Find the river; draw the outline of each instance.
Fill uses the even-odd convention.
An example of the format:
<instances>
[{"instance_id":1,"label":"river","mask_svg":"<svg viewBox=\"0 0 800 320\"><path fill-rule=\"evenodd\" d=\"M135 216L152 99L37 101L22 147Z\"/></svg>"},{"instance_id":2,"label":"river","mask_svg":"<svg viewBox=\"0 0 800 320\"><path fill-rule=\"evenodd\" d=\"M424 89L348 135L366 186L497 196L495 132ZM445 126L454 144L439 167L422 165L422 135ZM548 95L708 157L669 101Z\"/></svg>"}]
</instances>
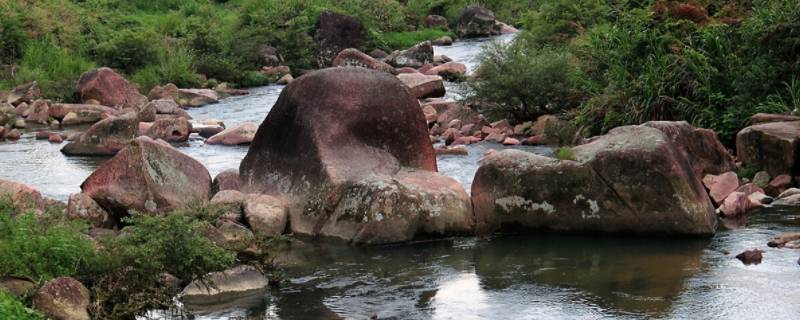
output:
<instances>
[{"instance_id":1,"label":"river","mask_svg":"<svg viewBox=\"0 0 800 320\"><path fill-rule=\"evenodd\" d=\"M681 239L538 235L453 239L399 246L364 248L317 244L296 244L275 257L284 267L285 281L262 296L238 304L194 311L196 319L367 319L374 316L380 319L650 319L732 319L743 318L800 319L800 250L766 248L766 242L780 232L800 231L800 210L768 208L751 216L750 221L724 222L716 236L710 239ZM63 156L59 151L62 146L34 140L30 133L17 142L0 142L0 177L33 185L46 196L61 200L80 190L80 183L105 159ZM225 99L217 104L188 111L196 119L210 118L221 119L230 127L246 121L261 122L283 89L280 85L252 89L250 95ZM212 176L225 169L237 168L248 147L211 146L194 137L178 148L206 165ZM504 148L496 144L481 143L469 146L469 156L442 156L438 158L439 171L460 181L468 190L479 160L488 148ZM445 54L474 70L478 53L485 40L456 42L452 47L435 47L436 54ZM765 250L763 264L746 266L732 256L753 247ZM461 90L456 84L447 83L448 98L459 98ZM552 149L545 147L519 147L533 153L552 155Z\"/></svg>"}]
</instances>

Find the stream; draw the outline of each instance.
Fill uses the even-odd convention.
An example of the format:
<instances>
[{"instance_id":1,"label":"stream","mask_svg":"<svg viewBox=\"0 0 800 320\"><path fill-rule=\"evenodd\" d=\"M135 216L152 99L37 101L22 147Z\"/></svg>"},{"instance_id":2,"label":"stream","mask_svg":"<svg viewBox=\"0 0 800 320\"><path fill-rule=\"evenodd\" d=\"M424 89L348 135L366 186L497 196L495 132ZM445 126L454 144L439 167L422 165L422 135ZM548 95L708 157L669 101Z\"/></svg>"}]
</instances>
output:
<instances>
[{"instance_id":1,"label":"stream","mask_svg":"<svg viewBox=\"0 0 800 320\"><path fill-rule=\"evenodd\" d=\"M278 254L276 258L285 273L285 282L272 288L263 296L229 305L190 311L193 319L402 319L725 319L751 318L800 319L800 250L766 248L766 243L777 234L784 232L800 232L800 210L767 208L751 215L748 221L722 221L716 236L709 239L640 238L546 235L515 235L503 237L462 238L387 247L359 248L338 245L298 243ZM80 183L106 159L63 156L59 151L62 146L34 139L31 130L20 141L0 143L0 178L26 183L39 189L44 196L66 201L70 193L80 192ZM246 121L261 123L283 88L276 85L250 89L250 95L225 99L217 104L189 110L194 119L222 119L229 128ZM205 145L202 138L193 136L187 144L179 145L178 149L202 162L213 176L225 169L237 167L249 148ZM503 149L499 144L481 143L468 146L469 156L439 156L439 171L459 181L468 191L479 161L488 148ZM484 40L458 41L451 47L435 47L436 54L445 54L473 69ZM762 264L746 266L733 257L753 247L765 250ZM553 155L550 147L514 147L542 155ZM461 87L447 82L448 99L461 97ZM152 312L155 318L169 318L158 312ZM509 41L507 36L498 40Z\"/></svg>"}]
</instances>

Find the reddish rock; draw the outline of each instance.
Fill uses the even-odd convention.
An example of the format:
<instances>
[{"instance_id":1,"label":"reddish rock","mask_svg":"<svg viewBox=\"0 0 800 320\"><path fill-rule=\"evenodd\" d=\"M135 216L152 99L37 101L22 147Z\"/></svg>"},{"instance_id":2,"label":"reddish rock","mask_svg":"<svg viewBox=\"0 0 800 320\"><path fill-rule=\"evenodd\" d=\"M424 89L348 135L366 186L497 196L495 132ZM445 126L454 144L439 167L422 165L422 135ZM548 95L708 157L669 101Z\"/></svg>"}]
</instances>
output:
<instances>
[{"instance_id":1,"label":"reddish rock","mask_svg":"<svg viewBox=\"0 0 800 320\"><path fill-rule=\"evenodd\" d=\"M424 23L427 28L433 28L448 29L448 22L446 18L442 16L438 15L428 15L425 19Z\"/></svg>"},{"instance_id":2,"label":"reddish rock","mask_svg":"<svg viewBox=\"0 0 800 320\"><path fill-rule=\"evenodd\" d=\"M503 143L506 139L507 137L505 133L502 133L498 131L496 131L487 135L484 139L486 141L494 142L499 143Z\"/></svg>"},{"instance_id":3,"label":"reddish rock","mask_svg":"<svg viewBox=\"0 0 800 320\"><path fill-rule=\"evenodd\" d=\"M206 144L237 145L250 144L253 140L258 129L258 124L250 122L245 122L236 127L227 129L211 137L206 140Z\"/></svg>"},{"instance_id":4,"label":"reddish rock","mask_svg":"<svg viewBox=\"0 0 800 320\"><path fill-rule=\"evenodd\" d=\"M86 72L79 78L77 89L81 97L85 101L91 99L97 100L103 105L119 109L128 108L136 108L148 102L147 97L139 93L137 89L121 76L109 68L104 67Z\"/></svg>"},{"instance_id":5,"label":"reddish rock","mask_svg":"<svg viewBox=\"0 0 800 320\"><path fill-rule=\"evenodd\" d=\"M281 66L266 66L261 69L261 73L271 76L278 77L280 77L287 74L291 74L291 71L289 67L284 65L279 65Z\"/></svg>"},{"instance_id":6,"label":"reddish rock","mask_svg":"<svg viewBox=\"0 0 800 320\"><path fill-rule=\"evenodd\" d=\"M153 125L153 122L139 122L138 127L138 134L141 135L147 135L147 133Z\"/></svg>"},{"instance_id":7,"label":"reddish rock","mask_svg":"<svg viewBox=\"0 0 800 320\"><path fill-rule=\"evenodd\" d=\"M436 122L438 118L438 114L436 110L436 109L429 105L424 105L420 108L422 108L423 113L425 116L426 123L432 123Z\"/></svg>"},{"instance_id":8,"label":"reddish rock","mask_svg":"<svg viewBox=\"0 0 800 320\"><path fill-rule=\"evenodd\" d=\"M21 138L22 134L18 129L13 129L6 133L5 135L5 139L12 140L17 140Z\"/></svg>"},{"instance_id":9,"label":"reddish rock","mask_svg":"<svg viewBox=\"0 0 800 320\"><path fill-rule=\"evenodd\" d=\"M468 155L468 150L462 145L458 145L460 146L446 147L439 147L435 149L437 155Z\"/></svg>"},{"instance_id":10,"label":"reddish rock","mask_svg":"<svg viewBox=\"0 0 800 320\"><path fill-rule=\"evenodd\" d=\"M461 135L459 130L455 128L449 128L442 134L442 138L444 139L446 145L453 143L456 139L460 137Z\"/></svg>"},{"instance_id":11,"label":"reddish rock","mask_svg":"<svg viewBox=\"0 0 800 320\"><path fill-rule=\"evenodd\" d=\"M690 163L662 132L656 129L642 126L626 126L613 129L606 135L599 137L590 143L574 147L575 161L562 161L517 150L506 150L493 153L482 160L472 185L472 203L481 232L522 228L537 231L544 229L560 232L616 233L710 235L714 233L717 219L711 202L698 178L694 176Z\"/></svg>"},{"instance_id":12,"label":"reddish rock","mask_svg":"<svg viewBox=\"0 0 800 320\"><path fill-rule=\"evenodd\" d=\"M207 124L192 122L192 133L198 133L198 135L207 139L225 130L224 125Z\"/></svg>"},{"instance_id":13,"label":"reddish rock","mask_svg":"<svg viewBox=\"0 0 800 320\"><path fill-rule=\"evenodd\" d=\"M703 183L709 191L709 194L712 200L716 203L721 204L725 198L726 198L739 187L739 183L738 176L733 172L727 172L718 176L708 175L702 178Z\"/></svg>"},{"instance_id":14,"label":"reddish rock","mask_svg":"<svg viewBox=\"0 0 800 320\"><path fill-rule=\"evenodd\" d=\"M99 228L114 228L114 222L110 220L109 214L88 195L81 193L77 193L69 196L66 213L67 217L71 219L82 219L88 221L93 226Z\"/></svg>"},{"instance_id":15,"label":"reddish rock","mask_svg":"<svg viewBox=\"0 0 800 320\"><path fill-rule=\"evenodd\" d=\"M55 143L59 144L63 142L64 139L63 138L60 134L53 134L48 137L48 141L51 143Z\"/></svg>"},{"instance_id":16,"label":"reddish rock","mask_svg":"<svg viewBox=\"0 0 800 320\"><path fill-rule=\"evenodd\" d=\"M774 197L779 195L786 190L793 186L792 177L786 174L783 174L776 177L769 183L765 189L767 195Z\"/></svg>"},{"instance_id":17,"label":"reddish rock","mask_svg":"<svg viewBox=\"0 0 800 320\"><path fill-rule=\"evenodd\" d=\"M448 62L441 65L435 67L428 70L423 74L428 75L438 75L445 79L449 81L458 81L463 80L466 74L466 65L461 63L453 62Z\"/></svg>"},{"instance_id":18,"label":"reddish rock","mask_svg":"<svg viewBox=\"0 0 800 320\"><path fill-rule=\"evenodd\" d=\"M396 74L395 68L384 62L375 59L356 49L349 48L340 52L333 60L332 65L338 67L361 67L389 73Z\"/></svg>"},{"instance_id":19,"label":"reddish rock","mask_svg":"<svg viewBox=\"0 0 800 320\"><path fill-rule=\"evenodd\" d=\"M798 158L800 158L800 121L793 121L789 122L777 122L754 125L741 130L737 135L736 140L737 159L747 166L752 167L762 168L773 176L784 174L798 174Z\"/></svg>"},{"instance_id":20,"label":"reddish rock","mask_svg":"<svg viewBox=\"0 0 800 320\"><path fill-rule=\"evenodd\" d=\"M450 46L453 44L453 40L451 37L447 36L442 36L442 37L432 40L432 45L435 46Z\"/></svg>"},{"instance_id":21,"label":"reddish rock","mask_svg":"<svg viewBox=\"0 0 800 320\"><path fill-rule=\"evenodd\" d=\"M522 142L523 145L542 145L546 144L546 139L545 137L541 135L536 135L538 136L532 136L525 139Z\"/></svg>"},{"instance_id":22,"label":"reddish rock","mask_svg":"<svg viewBox=\"0 0 800 320\"><path fill-rule=\"evenodd\" d=\"M214 179L212 183L212 193L216 193L220 191L227 190L239 190L241 185L239 173L239 169L228 169L219 173Z\"/></svg>"},{"instance_id":23,"label":"reddish rock","mask_svg":"<svg viewBox=\"0 0 800 320\"><path fill-rule=\"evenodd\" d=\"M719 174L730 171L736 170L736 166L733 157L719 140L716 133L711 130L693 127L688 123L684 121L675 122L667 121L652 121L644 124L644 126L652 127L660 130L666 134L685 156L689 159L693 167L695 175L701 177L707 174Z\"/></svg>"},{"instance_id":24,"label":"reddish rock","mask_svg":"<svg viewBox=\"0 0 800 320\"><path fill-rule=\"evenodd\" d=\"M333 68L309 73L287 86L261 126L240 168L243 191L285 195L289 203L291 232L300 235L339 239L355 244L376 244L408 241L417 236L430 236L469 233L472 227L472 216L468 198L462 187L455 180L436 174L436 159L419 105L398 80L389 74L360 68Z\"/></svg>"},{"instance_id":25,"label":"reddish rock","mask_svg":"<svg viewBox=\"0 0 800 320\"><path fill-rule=\"evenodd\" d=\"M470 124L466 124L462 125L460 131L462 135L472 135L477 132L476 127L477 127L476 124L472 123L468 123Z\"/></svg>"},{"instance_id":26,"label":"reddish rock","mask_svg":"<svg viewBox=\"0 0 800 320\"><path fill-rule=\"evenodd\" d=\"M137 115L133 113L129 113L121 116L108 118L94 124L76 140L69 143L62 148L61 152L67 155L101 155L106 156L115 154L120 150L127 146L127 144L137 136L139 125L139 121Z\"/></svg>"},{"instance_id":27,"label":"reddish rock","mask_svg":"<svg viewBox=\"0 0 800 320\"><path fill-rule=\"evenodd\" d=\"M800 232L790 232L788 233L783 233L773 238L774 239L767 243L769 247L778 248L789 247L796 248L800 247Z\"/></svg>"},{"instance_id":28,"label":"reddish rock","mask_svg":"<svg viewBox=\"0 0 800 320\"><path fill-rule=\"evenodd\" d=\"M178 89L179 98L176 101L179 105L189 107L199 107L219 102L219 97L215 91L210 89Z\"/></svg>"},{"instance_id":29,"label":"reddish rock","mask_svg":"<svg viewBox=\"0 0 800 320\"><path fill-rule=\"evenodd\" d=\"M415 97L419 99L430 97L443 97L445 94L445 89L443 79L438 76L429 76L421 74L416 74L406 73L397 75L397 78L404 84L405 84L411 94Z\"/></svg>"},{"instance_id":30,"label":"reddish rock","mask_svg":"<svg viewBox=\"0 0 800 320\"><path fill-rule=\"evenodd\" d=\"M73 278L67 277L62 277L50 280L42 286L34 296L32 300L33 309L38 311L55 320L89 320L90 318L88 311L90 300L90 291L78 281Z\"/></svg>"},{"instance_id":31,"label":"reddish rock","mask_svg":"<svg viewBox=\"0 0 800 320\"><path fill-rule=\"evenodd\" d=\"M496 30L499 30L499 34L503 35L508 34L518 33L519 31L518 29L502 22L497 21L495 27Z\"/></svg>"},{"instance_id":32,"label":"reddish rock","mask_svg":"<svg viewBox=\"0 0 800 320\"><path fill-rule=\"evenodd\" d=\"M48 101L42 99L34 101L30 107L30 111L27 116L27 121L45 125L49 124L50 113L49 110L49 105Z\"/></svg>"},{"instance_id":33,"label":"reddish rock","mask_svg":"<svg viewBox=\"0 0 800 320\"><path fill-rule=\"evenodd\" d=\"M480 138L473 136L463 136L458 138L453 141L452 145L467 145L476 143L482 141Z\"/></svg>"},{"instance_id":34,"label":"reddish rock","mask_svg":"<svg viewBox=\"0 0 800 320\"><path fill-rule=\"evenodd\" d=\"M520 145L521 143L520 141L514 138L508 137L504 139L502 143L504 145Z\"/></svg>"},{"instance_id":35,"label":"reddish rock","mask_svg":"<svg viewBox=\"0 0 800 320\"><path fill-rule=\"evenodd\" d=\"M38 131L35 135L35 139L38 140L45 140L49 139L49 138L52 133L49 131L44 130L42 131Z\"/></svg>"},{"instance_id":36,"label":"reddish rock","mask_svg":"<svg viewBox=\"0 0 800 320\"><path fill-rule=\"evenodd\" d=\"M177 118L165 119L160 119L154 122L146 131L147 136L153 139L161 139L168 142L183 142L187 141L192 131L192 125L187 119L181 117Z\"/></svg>"},{"instance_id":37,"label":"reddish rock","mask_svg":"<svg viewBox=\"0 0 800 320\"><path fill-rule=\"evenodd\" d=\"M758 113L750 117L749 125L753 125L776 122L785 122L800 121L800 117L791 115L762 113Z\"/></svg>"},{"instance_id":38,"label":"reddish rock","mask_svg":"<svg viewBox=\"0 0 800 320\"><path fill-rule=\"evenodd\" d=\"M724 216L729 217L734 217L739 215L743 215L749 212L752 208L752 204L746 193L740 192L733 192L726 197L720 206L719 210Z\"/></svg>"},{"instance_id":39,"label":"reddish rock","mask_svg":"<svg viewBox=\"0 0 800 320\"><path fill-rule=\"evenodd\" d=\"M12 205L20 210L26 210L35 209L42 210L44 201L38 190L30 186L23 184L11 181L0 179L0 196L6 197L10 198Z\"/></svg>"},{"instance_id":40,"label":"reddish rock","mask_svg":"<svg viewBox=\"0 0 800 320\"><path fill-rule=\"evenodd\" d=\"M736 192L740 192L744 193L749 196L750 195L754 193L764 193L765 195L765 191L754 183L749 183L742 185L736 189Z\"/></svg>"},{"instance_id":41,"label":"reddish rock","mask_svg":"<svg viewBox=\"0 0 800 320\"><path fill-rule=\"evenodd\" d=\"M399 68L395 69L397 75L398 74L416 74L420 73L420 72L413 68L409 67L401 67L403 68Z\"/></svg>"},{"instance_id":42,"label":"reddish rock","mask_svg":"<svg viewBox=\"0 0 800 320\"><path fill-rule=\"evenodd\" d=\"M100 105L80 104L73 104L55 103L50 105L49 110L49 115L56 119L63 119L70 113L74 113L79 116L80 119L92 117L90 119L80 123L93 123L101 120L101 116L104 112L109 115L116 116L120 112L116 109ZM61 122L64 124L65 120Z\"/></svg>"},{"instance_id":43,"label":"reddish rock","mask_svg":"<svg viewBox=\"0 0 800 320\"><path fill-rule=\"evenodd\" d=\"M64 126L78 125L85 124L91 124L96 123L104 119L102 112L91 110L82 110L75 112L70 112L65 115L60 123Z\"/></svg>"},{"instance_id":44,"label":"reddish rock","mask_svg":"<svg viewBox=\"0 0 800 320\"><path fill-rule=\"evenodd\" d=\"M378 59L383 59L388 56L388 55L389 54L384 51L379 49L375 49L371 51L370 51L369 55L373 58Z\"/></svg>"},{"instance_id":45,"label":"reddish rock","mask_svg":"<svg viewBox=\"0 0 800 320\"><path fill-rule=\"evenodd\" d=\"M437 122L440 127L447 127L454 119L458 119L461 122L462 126L471 124L478 127L486 123L480 114L468 107L460 103L452 102L434 102L425 104L433 107L437 110L438 114Z\"/></svg>"},{"instance_id":46,"label":"reddish rock","mask_svg":"<svg viewBox=\"0 0 800 320\"><path fill-rule=\"evenodd\" d=\"M763 257L762 253L765 251L754 249L752 250L744 251L736 256L736 258L743 262L745 265L758 264L762 262Z\"/></svg>"},{"instance_id":47,"label":"reddish rock","mask_svg":"<svg viewBox=\"0 0 800 320\"><path fill-rule=\"evenodd\" d=\"M250 227L257 236L261 236L272 237L283 234L286 229L288 221L288 211L284 204L280 199L267 195L255 195L247 198L244 202L244 217Z\"/></svg>"},{"instance_id":48,"label":"reddish rock","mask_svg":"<svg viewBox=\"0 0 800 320\"><path fill-rule=\"evenodd\" d=\"M293 81L294 81L294 77L290 74L286 74L276 81L276 84L281 85L287 85Z\"/></svg>"},{"instance_id":49,"label":"reddish rock","mask_svg":"<svg viewBox=\"0 0 800 320\"><path fill-rule=\"evenodd\" d=\"M41 99L41 90L36 81L31 82L17 86L13 90L9 92L6 98L6 102L12 105L17 106L22 103L26 103L29 104L36 100Z\"/></svg>"},{"instance_id":50,"label":"reddish rock","mask_svg":"<svg viewBox=\"0 0 800 320\"><path fill-rule=\"evenodd\" d=\"M162 212L182 207L190 203L207 200L210 196L211 180L209 173L202 164L162 142L158 142L146 137L139 137L134 140L115 156L103 164L85 180L81 186L83 192L113 214L133 209L145 212Z\"/></svg>"}]
</instances>

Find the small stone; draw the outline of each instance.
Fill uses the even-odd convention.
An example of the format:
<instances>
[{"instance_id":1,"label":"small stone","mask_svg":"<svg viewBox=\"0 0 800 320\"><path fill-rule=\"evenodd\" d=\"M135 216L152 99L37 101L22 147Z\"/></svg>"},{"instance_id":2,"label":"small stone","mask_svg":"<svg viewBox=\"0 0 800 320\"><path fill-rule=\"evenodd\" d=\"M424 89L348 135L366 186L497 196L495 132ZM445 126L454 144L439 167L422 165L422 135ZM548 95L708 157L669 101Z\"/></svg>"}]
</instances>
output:
<instances>
[{"instance_id":1,"label":"small stone","mask_svg":"<svg viewBox=\"0 0 800 320\"><path fill-rule=\"evenodd\" d=\"M760 264L763 258L762 254L764 251L756 249L745 251L736 256L736 258L743 262L746 265L756 264Z\"/></svg>"},{"instance_id":2,"label":"small stone","mask_svg":"<svg viewBox=\"0 0 800 320\"><path fill-rule=\"evenodd\" d=\"M62 143L63 141L63 139L60 134L53 134L48 137L48 141L51 143Z\"/></svg>"}]
</instances>

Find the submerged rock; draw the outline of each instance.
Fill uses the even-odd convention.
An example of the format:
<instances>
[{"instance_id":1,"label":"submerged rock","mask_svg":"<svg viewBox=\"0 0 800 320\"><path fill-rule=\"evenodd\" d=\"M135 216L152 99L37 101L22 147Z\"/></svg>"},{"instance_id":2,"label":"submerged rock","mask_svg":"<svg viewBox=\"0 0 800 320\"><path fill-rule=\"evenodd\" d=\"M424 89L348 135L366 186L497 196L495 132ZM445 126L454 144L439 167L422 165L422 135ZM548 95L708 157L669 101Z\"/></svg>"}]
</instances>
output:
<instances>
[{"instance_id":1,"label":"submerged rock","mask_svg":"<svg viewBox=\"0 0 800 320\"><path fill-rule=\"evenodd\" d=\"M244 191L286 196L290 210L290 229L296 235L334 238L357 244L377 244L407 241L422 235L445 235L467 233L472 230L473 220L467 194L455 180L437 174L435 154L429 139L424 117L418 103L397 79L386 73L357 68L334 68L307 74L287 87L261 126L240 168Z\"/></svg>"},{"instance_id":2,"label":"submerged rock","mask_svg":"<svg viewBox=\"0 0 800 320\"><path fill-rule=\"evenodd\" d=\"M90 295L89 290L78 281L73 278L67 277L53 279L49 281L34 295L32 304L34 309L41 312L51 318L58 320L89 320L90 318L88 311Z\"/></svg>"},{"instance_id":3,"label":"submerged rock","mask_svg":"<svg viewBox=\"0 0 800 320\"><path fill-rule=\"evenodd\" d=\"M787 233L783 233L775 237L768 243L768 247L781 248L785 247L795 249L800 249L800 232L791 232Z\"/></svg>"},{"instance_id":4,"label":"submerged rock","mask_svg":"<svg viewBox=\"0 0 800 320\"><path fill-rule=\"evenodd\" d=\"M120 75L109 68L104 67L98 69L92 70L82 74L78 82L77 89L83 100L86 101L91 99L96 100L102 105L112 107L119 109L132 108L136 108L148 102L147 97L139 93L137 89L124 78Z\"/></svg>"},{"instance_id":5,"label":"submerged rock","mask_svg":"<svg viewBox=\"0 0 800 320\"><path fill-rule=\"evenodd\" d=\"M209 199L210 195L211 179L207 169L200 163L163 142L155 141L147 137L139 137L134 140L114 157L103 164L84 181L81 186L83 192L113 214L125 213L130 209L146 212L162 212L186 206L188 204Z\"/></svg>"},{"instance_id":6,"label":"submerged rock","mask_svg":"<svg viewBox=\"0 0 800 320\"><path fill-rule=\"evenodd\" d=\"M483 160L472 184L472 202L479 225L484 232L520 227L528 229L544 229L552 231L659 234L710 235L714 233L716 218L713 207L698 177L694 175L691 164L662 131L644 126L628 126L614 129L590 143L573 148L576 161L562 161L516 150L507 150L490 154Z\"/></svg>"},{"instance_id":7,"label":"submerged rock","mask_svg":"<svg viewBox=\"0 0 800 320\"><path fill-rule=\"evenodd\" d=\"M190 308L194 305L218 305L228 303L248 296L263 295L268 285L268 280L262 273L252 266L238 266L222 272L216 272L208 275L208 280L214 286L209 286L200 281L194 281L184 288L180 296L181 301Z\"/></svg>"},{"instance_id":8,"label":"submerged rock","mask_svg":"<svg viewBox=\"0 0 800 320\"><path fill-rule=\"evenodd\" d=\"M156 120L149 128L146 133L147 136L153 139L161 139L168 142L183 142L187 141L192 131L192 125L188 120L182 117Z\"/></svg>"},{"instance_id":9,"label":"submerged rock","mask_svg":"<svg viewBox=\"0 0 800 320\"><path fill-rule=\"evenodd\" d=\"M139 119L135 113L128 113L121 116L108 118L94 124L76 140L69 143L62 148L60 151L66 155L109 156L114 155L122 149L137 136L139 128Z\"/></svg>"},{"instance_id":10,"label":"submerged rock","mask_svg":"<svg viewBox=\"0 0 800 320\"><path fill-rule=\"evenodd\" d=\"M761 264L763 257L762 253L765 251L754 249L752 250L748 250L736 255L736 258L746 265L757 264Z\"/></svg>"}]
</instances>

